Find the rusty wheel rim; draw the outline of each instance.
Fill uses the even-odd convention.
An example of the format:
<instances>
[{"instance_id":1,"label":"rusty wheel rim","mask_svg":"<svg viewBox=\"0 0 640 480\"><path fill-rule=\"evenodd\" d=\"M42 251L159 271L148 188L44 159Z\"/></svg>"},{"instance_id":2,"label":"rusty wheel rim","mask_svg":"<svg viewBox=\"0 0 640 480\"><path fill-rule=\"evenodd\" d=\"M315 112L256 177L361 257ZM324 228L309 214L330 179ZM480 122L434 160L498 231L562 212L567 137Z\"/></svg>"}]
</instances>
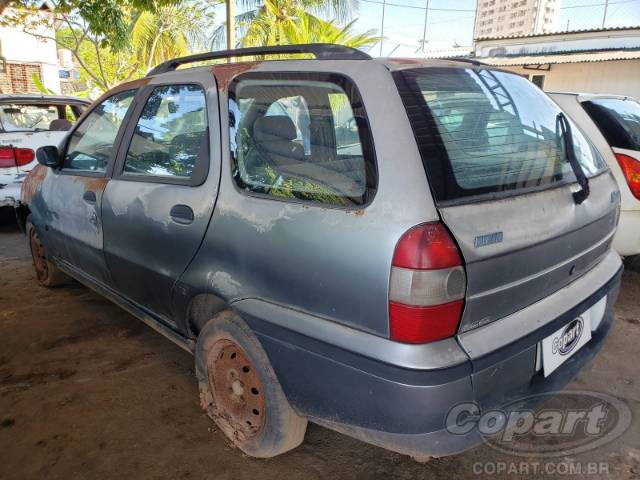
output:
<instances>
[{"instance_id":1,"label":"rusty wheel rim","mask_svg":"<svg viewBox=\"0 0 640 480\"><path fill-rule=\"evenodd\" d=\"M44 282L48 275L48 267L44 248L35 230L32 230L30 236L30 243L32 256L37 278L39 282Z\"/></svg>"},{"instance_id":2,"label":"rusty wheel rim","mask_svg":"<svg viewBox=\"0 0 640 480\"><path fill-rule=\"evenodd\" d=\"M208 375L209 385L215 401L215 417L225 434L236 440L243 441L258 435L264 427L265 413L265 400L262 386L256 370L242 348L231 340L224 339L216 342L213 346L208 357Z\"/></svg>"}]
</instances>

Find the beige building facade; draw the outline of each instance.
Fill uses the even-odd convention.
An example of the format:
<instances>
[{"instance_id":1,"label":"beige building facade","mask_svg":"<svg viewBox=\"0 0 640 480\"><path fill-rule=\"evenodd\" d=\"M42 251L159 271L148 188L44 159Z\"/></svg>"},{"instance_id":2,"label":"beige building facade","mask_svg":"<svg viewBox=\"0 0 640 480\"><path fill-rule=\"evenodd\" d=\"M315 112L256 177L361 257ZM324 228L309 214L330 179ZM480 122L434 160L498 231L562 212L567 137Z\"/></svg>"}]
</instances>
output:
<instances>
[{"instance_id":1,"label":"beige building facade","mask_svg":"<svg viewBox=\"0 0 640 480\"><path fill-rule=\"evenodd\" d=\"M556 29L558 16L559 0L478 0L474 31L474 39L505 36L526 35L551 32Z\"/></svg>"}]
</instances>

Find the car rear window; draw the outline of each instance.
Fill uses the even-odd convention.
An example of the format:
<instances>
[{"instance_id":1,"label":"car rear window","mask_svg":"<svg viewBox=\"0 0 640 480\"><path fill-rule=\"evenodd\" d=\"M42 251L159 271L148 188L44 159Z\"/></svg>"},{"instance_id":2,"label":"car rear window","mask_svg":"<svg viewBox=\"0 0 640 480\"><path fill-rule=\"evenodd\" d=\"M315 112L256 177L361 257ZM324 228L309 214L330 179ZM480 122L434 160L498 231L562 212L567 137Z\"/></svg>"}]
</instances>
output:
<instances>
[{"instance_id":1,"label":"car rear window","mask_svg":"<svg viewBox=\"0 0 640 480\"><path fill-rule=\"evenodd\" d=\"M17 132L21 131L25 131L29 132L43 130L49 130L51 122L60 118L60 113L57 107L53 105L40 105L4 104L0 106L0 128L7 132L13 131Z\"/></svg>"},{"instance_id":2,"label":"car rear window","mask_svg":"<svg viewBox=\"0 0 640 480\"><path fill-rule=\"evenodd\" d=\"M442 68L402 70L394 75L417 140L436 200L445 201L499 192L519 193L548 187L563 182L572 182L576 179L566 157L558 123L559 108L539 89L522 77L505 72L484 69ZM572 125L573 138L577 156L587 176L592 176L607 168L600 155L574 124Z\"/></svg>"},{"instance_id":3,"label":"car rear window","mask_svg":"<svg viewBox=\"0 0 640 480\"><path fill-rule=\"evenodd\" d=\"M640 103L632 99L618 99L609 98L605 99L595 99L583 102L584 108L598 127L607 141L611 146L634 150L640 150Z\"/></svg>"},{"instance_id":4,"label":"car rear window","mask_svg":"<svg viewBox=\"0 0 640 480\"><path fill-rule=\"evenodd\" d=\"M355 85L346 77L331 73L254 73L241 74L229 87L230 145L234 167L233 174L237 185L245 191L281 199L299 200L340 207L364 205L374 196L377 180L373 145L362 100Z\"/></svg>"}]
</instances>

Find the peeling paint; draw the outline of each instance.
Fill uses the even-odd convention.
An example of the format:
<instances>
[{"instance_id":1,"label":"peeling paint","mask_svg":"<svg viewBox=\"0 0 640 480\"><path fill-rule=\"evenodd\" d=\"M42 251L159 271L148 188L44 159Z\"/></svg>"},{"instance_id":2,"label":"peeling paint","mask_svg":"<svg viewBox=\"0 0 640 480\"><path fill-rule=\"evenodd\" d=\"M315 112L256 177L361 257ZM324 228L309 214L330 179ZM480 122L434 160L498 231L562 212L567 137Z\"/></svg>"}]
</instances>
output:
<instances>
[{"instance_id":1,"label":"peeling paint","mask_svg":"<svg viewBox=\"0 0 640 480\"><path fill-rule=\"evenodd\" d=\"M34 195L40 188L47 174L48 168L43 165L38 164L28 173L22 185L21 192L21 199L22 203L29 205L31 202Z\"/></svg>"},{"instance_id":2,"label":"peeling paint","mask_svg":"<svg viewBox=\"0 0 640 480\"><path fill-rule=\"evenodd\" d=\"M77 176L72 180L76 183L80 183L84 184L85 191L102 192L105 188L109 180L105 177L89 177Z\"/></svg>"},{"instance_id":3,"label":"peeling paint","mask_svg":"<svg viewBox=\"0 0 640 480\"><path fill-rule=\"evenodd\" d=\"M217 82L218 89L226 94L229 85L236 76L242 73L255 69L261 62L241 62L239 63L232 63L214 66L211 70L215 77Z\"/></svg>"}]
</instances>

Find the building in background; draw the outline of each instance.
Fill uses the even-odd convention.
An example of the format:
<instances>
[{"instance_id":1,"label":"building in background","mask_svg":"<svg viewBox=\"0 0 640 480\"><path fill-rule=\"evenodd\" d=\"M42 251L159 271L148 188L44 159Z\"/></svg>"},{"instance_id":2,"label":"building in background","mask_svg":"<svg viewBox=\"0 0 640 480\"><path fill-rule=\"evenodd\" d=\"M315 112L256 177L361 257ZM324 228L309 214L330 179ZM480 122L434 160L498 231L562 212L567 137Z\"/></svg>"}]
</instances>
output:
<instances>
[{"instance_id":1,"label":"building in background","mask_svg":"<svg viewBox=\"0 0 640 480\"><path fill-rule=\"evenodd\" d=\"M528 78L546 91L565 91L589 93L607 93L633 96L640 99L640 27L624 27L620 28L597 29L548 34L487 38L477 39L475 45L475 57L485 63L515 72Z\"/></svg>"},{"instance_id":2,"label":"building in background","mask_svg":"<svg viewBox=\"0 0 640 480\"><path fill-rule=\"evenodd\" d=\"M551 32L556 29L559 9L559 0L478 0L474 31L474 39L506 36L527 35Z\"/></svg>"},{"instance_id":3,"label":"building in background","mask_svg":"<svg viewBox=\"0 0 640 480\"><path fill-rule=\"evenodd\" d=\"M61 93L58 53L54 39L55 31L43 26L37 33L42 37L38 37L23 32L19 27L0 27L0 93L38 93L39 91L32 79L34 74L39 77L45 87L57 93ZM37 15L51 15L47 5L43 3Z\"/></svg>"},{"instance_id":4,"label":"building in background","mask_svg":"<svg viewBox=\"0 0 640 480\"><path fill-rule=\"evenodd\" d=\"M86 88L80 82L80 74L71 51L67 49L59 49L58 52L59 70L59 74L61 93L65 95L73 95Z\"/></svg>"}]
</instances>

